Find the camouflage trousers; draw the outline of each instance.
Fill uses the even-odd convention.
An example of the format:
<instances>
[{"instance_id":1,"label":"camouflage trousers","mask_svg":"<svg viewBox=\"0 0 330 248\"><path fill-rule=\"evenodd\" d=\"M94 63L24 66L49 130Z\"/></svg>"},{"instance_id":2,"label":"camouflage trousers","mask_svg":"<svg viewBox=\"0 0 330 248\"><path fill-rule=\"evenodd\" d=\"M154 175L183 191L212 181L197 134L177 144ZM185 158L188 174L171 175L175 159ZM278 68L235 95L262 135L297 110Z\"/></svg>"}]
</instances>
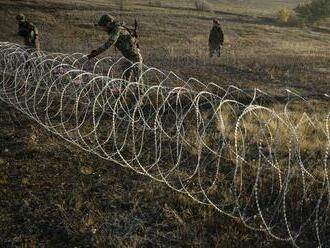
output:
<instances>
[{"instance_id":1,"label":"camouflage trousers","mask_svg":"<svg viewBox=\"0 0 330 248\"><path fill-rule=\"evenodd\" d=\"M125 62L123 66L125 71L124 70L123 79L124 79L131 82L139 82L139 84L137 85L132 86L133 88L130 87L130 93L128 90L126 97L126 101L129 102L136 102L140 95L141 96L145 91L145 86L142 78L140 78L142 74L143 68L143 59L139 51L134 53L129 56L126 56L127 60Z\"/></svg>"},{"instance_id":2,"label":"camouflage trousers","mask_svg":"<svg viewBox=\"0 0 330 248\"><path fill-rule=\"evenodd\" d=\"M142 69L143 67L142 62L143 64L143 59L140 53L138 52L133 55L129 56L128 56L123 66L125 71L123 77L125 80L130 81L138 81L142 73Z\"/></svg>"},{"instance_id":3,"label":"camouflage trousers","mask_svg":"<svg viewBox=\"0 0 330 248\"><path fill-rule=\"evenodd\" d=\"M40 51L40 43L39 38L32 39L26 38L24 38L24 42L25 46L32 48L30 49L36 49L34 50Z\"/></svg>"},{"instance_id":4,"label":"camouflage trousers","mask_svg":"<svg viewBox=\"0 0 330 248\"><path fill-rule=\"evenodd\" d=\"M212 58L214 54L215 55L217 55L215 56L220 57L221 53L221 45L217 46L209 46L209 57Z\"/></svg>"}]
</instances>

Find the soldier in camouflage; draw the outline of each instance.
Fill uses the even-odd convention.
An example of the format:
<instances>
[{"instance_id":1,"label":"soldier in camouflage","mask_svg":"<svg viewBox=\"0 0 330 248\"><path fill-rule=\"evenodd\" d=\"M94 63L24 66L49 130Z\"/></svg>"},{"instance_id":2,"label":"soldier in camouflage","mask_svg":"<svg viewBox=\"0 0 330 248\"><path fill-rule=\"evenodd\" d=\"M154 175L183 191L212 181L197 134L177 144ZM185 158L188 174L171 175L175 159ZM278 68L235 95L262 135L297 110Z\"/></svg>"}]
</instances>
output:
<instances>
[{"instance_id":1,"label":"soldier in camouflage","mask_svg":"<svg viewBox=\"0 0 330 248\"><path fill-rule=\"evenodd\" d=\"M40 46L39 35L38 31L35 25L32 23L26 20L25 16L22 14L18 14L16 17L16 19L18 23L18 35L24 38L24 45L25 45L31 48L35 49L39 51L40 50Z\"/></svg>"},{"instance_id":2,"label":"soldier in camouflage","mask_svg":"<svg viewBox=\"0 0 330 248\"><path fill-rule=\"evenodd\" d=\"M209 53L210 59L215 53L219 58L220 56L220 51L224 41L224 35L222 30L220 24L219 20L215 19L213 21L213 26L210 32L209 37Z\"/></svg>"},{"instance_id":3,"label":"soldier in camouflage","mask_svg":"<svg viewBox=\"0 0 330 248\"><path fill-rule=\"evenodd\" d=\"M120 22L115 20L111 15L105 14L99 20L95 25L96 26L100 27L109 34L109 38L102 46L97 49L92 51L87 57L91 59L97 56L105 51L114 45L122 54L128 61L124 64L125 68L124 79L129 81L133 80L137 81L142 71L142 62L143 60L139 50L136 38L133 34L131 30L124 26L124 24ZM134 64L137 63L136 65L132 67L132 64Z\"/></svg>"}]
</instances>

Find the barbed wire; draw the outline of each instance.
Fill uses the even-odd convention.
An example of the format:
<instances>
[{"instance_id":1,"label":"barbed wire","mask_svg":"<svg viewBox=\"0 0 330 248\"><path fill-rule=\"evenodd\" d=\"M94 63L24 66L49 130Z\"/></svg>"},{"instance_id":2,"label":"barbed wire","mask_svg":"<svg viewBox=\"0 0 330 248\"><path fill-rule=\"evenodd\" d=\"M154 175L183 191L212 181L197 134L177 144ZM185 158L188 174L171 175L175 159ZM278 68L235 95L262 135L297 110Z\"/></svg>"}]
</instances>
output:
<instances>
[{"instance_id":1,"label":"barbed wire","mask_svg":"<svg viewBox=\"0 0 330 248\"><path fill-rule=\"evenodd\" d=\"M212 83L204 84L193 77L185 81L172 72L165 73L158 69L143 65L143 70L135 82L123 81L125 58L115 60L109 57L88 61L82 53L70 54L35 52L15 44L0 42L0 98L34 120L48 130L86 151L147 176L166 185L173 190L187 195L198 203L214 207L217 211L238 220L250 229L266 232L275 239L289 242L296 247L310 245L326 247L330 245L329 224L330 185L328 172L330 143L330 127L329 94L302 96L290 90L285 90L283 96L273 96L260 90L243 90L234 86L224 88ZM132 63L131 68L139 65Z\"/></svg>"}]
</instances>

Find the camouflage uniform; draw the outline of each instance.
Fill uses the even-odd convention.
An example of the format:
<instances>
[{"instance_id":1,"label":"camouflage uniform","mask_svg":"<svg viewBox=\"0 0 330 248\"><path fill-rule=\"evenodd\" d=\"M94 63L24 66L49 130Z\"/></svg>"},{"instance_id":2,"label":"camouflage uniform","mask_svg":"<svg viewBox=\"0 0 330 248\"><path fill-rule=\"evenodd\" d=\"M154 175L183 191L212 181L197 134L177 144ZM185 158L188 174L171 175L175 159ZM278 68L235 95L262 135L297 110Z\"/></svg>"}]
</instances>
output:
<instances>
[{"instance_id":1,"label":"camouflage uniform","mask_svg":"<svg viewBox=\"0 0 330 248\"><path fill-rule=\"evenodd\" d=\"M35 49L40 50L39 33L36 27L33 23L27 21L24 15L22 14L20 14L16 16L16 20L18 21L18 35L23 37L24 39L24 45Z\"/></svg>"},{"instance_id":2,"label":"camouflage uniform","mask_svg":"<svg viewBox=\"0 0 330 248\"><path fill-rule=\"evenodd\" d=\"M209 37L209 56L212 57L214 53L219 57L220 57L220 51L222 44L223 46L224 39L224 35L219 22L218 20L213 20L213 26L210 32Z\"/></svg>"},{"instance_id":3,"label":"camouflage uniform","mask_svg":"<svg viewBox=\"0 0 330 248\"><path fill-rule=\"evenodd\" d=\"M114 20L114 18L109 15L103 15L95 26L104 27L109 34L109 38L102 46L97 49L92 51L88 58L90 59L102 53L108 49L113 45L118 49L127 60L124 66L125 68L124 79L131 81L133 78L136 82L142 71L142 61L143 61L136 39L132 34L130 30L124 26L121 22ZM132 67L131 67L133 63L139 63Z\"/></svg>"}]
</instances>

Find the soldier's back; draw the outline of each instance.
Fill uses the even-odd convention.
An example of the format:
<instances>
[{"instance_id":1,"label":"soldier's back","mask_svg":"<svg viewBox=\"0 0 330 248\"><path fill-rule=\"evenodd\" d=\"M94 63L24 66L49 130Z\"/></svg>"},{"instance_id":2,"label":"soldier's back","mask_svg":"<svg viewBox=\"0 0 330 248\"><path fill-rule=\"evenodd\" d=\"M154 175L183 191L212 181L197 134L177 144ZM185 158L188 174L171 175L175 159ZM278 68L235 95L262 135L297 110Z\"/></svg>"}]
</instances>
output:
<instances>
[{"instance_id":1,"label":"soldier's back","mask_svg":"<svg viewBox=\"0 0 330 248\"><path fill-rule=\"evenodd\" d=\"M38 32L36 27L33 23L26 21L24 22L19 24L18 30L18 34L24 38L24 44L28 46L34 46L35 34L36 36Z\"/></svg>"},{"instance_id":2,"label":"soldier's back","mask_svg":"<svg viewBox=\"0 0 330 248\"><path fill-rule=\"evenodd\" d=\"M110 29L109 33L110 37L112 37L116 40L115 47L127 58L138 55L139 53L139 48L138 50L136 39L132 35L128 28L124 26L124 24L118 22L114 24L114 26Z\"/></svg>"},{"instance_id":3,"label":"soldier's back","mask_svg":"<svg viewBox=\"0 0 330 248\"><path fill-rule=\"evenodd\" d=\"M210 36L209 39L210 43L219 44L221 44L223 41L223 32L221 28L222 27L216 26L212 27L212 28L210 32Z\"/></svg>"}]
</instances>

